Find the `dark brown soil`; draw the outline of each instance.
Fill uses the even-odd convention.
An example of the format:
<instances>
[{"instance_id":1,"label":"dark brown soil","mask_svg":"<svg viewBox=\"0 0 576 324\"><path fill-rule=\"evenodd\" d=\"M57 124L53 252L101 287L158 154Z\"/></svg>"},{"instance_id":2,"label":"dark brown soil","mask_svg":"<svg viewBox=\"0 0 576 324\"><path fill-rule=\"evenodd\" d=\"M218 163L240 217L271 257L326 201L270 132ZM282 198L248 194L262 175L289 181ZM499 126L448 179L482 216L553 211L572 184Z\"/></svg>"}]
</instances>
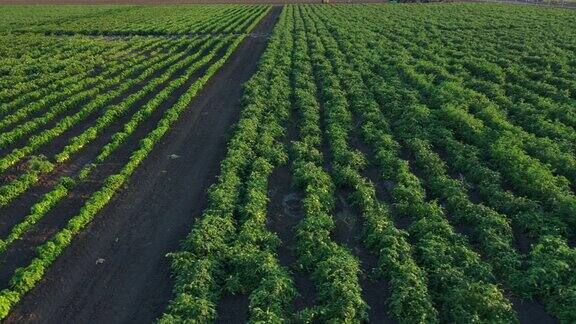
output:
<instances>
[{"instance_id":1,"label":"dark brown soil","mask_svg":"<svg viewBox=\"0 0 576 324\"><path fill-rule=\"evenodd\" d=\"M215 322L217 324L238 324L247 323L248 319L248 315L249 299L247 295L232 295L226 294L220 297L219 303L217 307L217 313L218 315Z\"/></svg>"},{"instance_id":2,"label":"dark brown soil","mask_svg":"<svg viewBox=\"0 0 576 324\"><path fill-rule=\"evenodd\" d=\"M292 272L292 276L298 295L295 299L293 305L294 311L300 311L307 307L311 307L315 305L316 293L315 285L306 273L298 267L297 257L294 248L297 242L295 237L297 224L304 218L304 213L301 202L302 194L293 185L293 178L290 169L286 166L282 166L275 169L270 178L268 195L270 198L270 202L268 206L268 212L269 216L267 222L268 229L276 234L282 242L278 248L277 252L279 261L281 265L287 268Z\"/></svg>"},{"instance_id":3,"label":"dark brown soil","mask_svg":"<svg viewBox=\"0 0 576 324\"><path fill-rule=\"evenodd\" d=\"M559 323L556 319L546 313L545 308L540 302L534 300L530 300L514 298L510 298L514 309L518 315L519 323L526 324L534 324L555 323Z\"/></svg>"},{"instance_id":4,"label":"dark brown soil","mask_svg":"<svg viewBox=\"0 0 576 324\"><path fill-rule=\"evenodd\" d=\"M347 198L352 194L351 190L339 188L336 194L336 206L334 210L335 224L335 228L333 234L335 241L349 248L352 252L360 261L362 273L360 277L360 283L362 290L362 296L364 300L370 308L368 313L370 322L381 323L397 323L388 315L388 300L391 295L389 283L384 280L381 276L375 276L373 272L378 264L378 257L366 249L362 241L363 221L361 217L361 211L348 203Z\"/></svg>"},{"instance_id":5,"label":"dark brown soil","mask_svg":"<svg viewBox=\"0 0 576 324\"><path fill-rule=\"evenodd\" d=\"M165 253L178 249L179 243L189 231L194 218L200 215L205 203L205 190L214 181L219 169L219 163L224 156L227 133L238 117L243 83L247 81L256 69L258 60L267 43L267 37L248 37L200 93L187 111L133 176L127 189L116 196L113 200L63 254L47 272L43 281L17 305L6 321L7 323L26 322L59 323L97 322L114 323L126 322L149 323L159 317L172 297L169 265ZM275 7L256 28L255 33L266 34L270 32L280 12L281 7Z\"/></svg>"}]
</instances>

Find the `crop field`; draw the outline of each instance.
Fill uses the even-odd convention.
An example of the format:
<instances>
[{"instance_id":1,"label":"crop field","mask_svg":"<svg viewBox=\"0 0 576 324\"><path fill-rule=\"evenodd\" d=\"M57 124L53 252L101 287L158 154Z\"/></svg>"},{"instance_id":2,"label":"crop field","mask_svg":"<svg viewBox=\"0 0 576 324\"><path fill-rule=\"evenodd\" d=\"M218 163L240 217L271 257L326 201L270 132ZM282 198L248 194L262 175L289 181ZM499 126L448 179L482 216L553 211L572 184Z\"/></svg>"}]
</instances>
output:
<instances>
[{"instance_id":1,"label":"crop field","mask_svg":"<svg viewBox=\"0 0 576 324\"><path fill-rule=\"evenodd\" d=\"M1 273L0 316L5 317L10 309L42 278L46 270L122 186L186 109L191 101L271 7L267 6L125 7L78 7L8 7L2 11L0 47L2 60L0 142L2 183L0 187L2 268Z\"/></svg>"},{"instance_id":2,"label":"crop field","mask_svg":"<svg viewBox=\"0 0 576 324\"><path fill-rule=\"evenodd\" d=\"M198 5L0 6L0 258L0 317L7 322L262 323L576 323L576 16L572 10L499 4L229 5Z\"/></svg>"}]
</instances>

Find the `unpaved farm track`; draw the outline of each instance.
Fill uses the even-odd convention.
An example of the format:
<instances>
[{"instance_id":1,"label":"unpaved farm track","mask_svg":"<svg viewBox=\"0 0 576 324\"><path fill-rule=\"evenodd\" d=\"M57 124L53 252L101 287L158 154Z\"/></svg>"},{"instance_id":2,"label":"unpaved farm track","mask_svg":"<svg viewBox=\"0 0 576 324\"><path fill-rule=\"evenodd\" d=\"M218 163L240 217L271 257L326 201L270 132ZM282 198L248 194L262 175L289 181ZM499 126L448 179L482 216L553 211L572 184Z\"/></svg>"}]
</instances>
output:
<instances>
[{"instance_id":1,"label":"unpaved farm track","mask_svg":"<svg viewBox=\"0 0 576 324\"><path fill-rule=\"evenodd\" d=\"M206 199L206 189L214 181L225 153L226 139L231 126L238 118L243 85L256 70L258 60L265 48L267 39L281 11L281 7L274 7L254 30L252 36L246 38L229 60L198 95L189 109L132 177L128 187L114 198L111 202L61 256L47 272L44 280L16 306L5 322L10 323L34 322L51 323L118 323L123 322L150 323L160 316L172 295L169 265L165 254L178 248L179 242L186 236L195 217L201 215Z\"/></svg>"}]
</instances>

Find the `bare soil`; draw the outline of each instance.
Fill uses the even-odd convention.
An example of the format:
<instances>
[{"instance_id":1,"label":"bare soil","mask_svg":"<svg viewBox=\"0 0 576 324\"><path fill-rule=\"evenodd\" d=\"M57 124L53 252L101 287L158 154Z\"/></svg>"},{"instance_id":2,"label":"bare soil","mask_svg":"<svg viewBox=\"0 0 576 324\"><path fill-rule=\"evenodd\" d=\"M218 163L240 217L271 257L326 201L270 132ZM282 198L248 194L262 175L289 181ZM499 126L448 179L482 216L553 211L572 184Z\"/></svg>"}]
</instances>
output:
<instances>
[{"instance_id":1,"label":"bare soil","mask_svg":"<svg viewBox=\"0 0 576 324\"><path fill-rule=\"evenodd\" d=\"M396 323L388 313L388 301L391 295L390 286L388 282L381 276L374 273L378 264L378 257L370 251L365 248L365 244L362 241L362 234L364 225L361 216L361 210L354 206L350 205L347 199L352 193L351 188L338 188L336 194L336 206L334 211L335 221L335 227L333 235L335 241L349 248L358 259L361 265L361 270L360 283L362 290L362 297L369 307L368 316L370 321L383 324Z\"/></svg>"},{"instance_id":2,"label":"bare soil","mask_svg":"<svg viewBox=\"0 0 576 324\"><path fill-rule=\"evenodd\" d=\"M248 314L249 300L248 296L244 294L238 295L225 294L219 299L219 303L217 307L217 317L215 323L218 324L240 324L247 323L248 319Z\"/></svg>"},{"instance_id":3,"label":"bare soil","mask_svg":"<svg viewBox=\"0 0 576 324\"><path fill-rule=\"evenodd\" d=\"M172 297L169 265L165 254L178 248L180 242L189 231L194 219L201 214L206 201L205 192L218 174L219 164L225 154L226 141L230 127L238 118L243 85L257 69L257 62L267 43L267 36L246 38L229 60L198 95L188 110L135 173L126 189L117 195L113 200L71 245L47 272L43 281L14 308L6 323L38 322L47 323L91 322L114 323L126 322L149 323L159 317ZM269 35L276 21L282 7L275 7L253 31L260 35Z\"/></svg>"},{"instance_id":4,"label":"bare soil","mask_svg":"<svg viewBox=\"0 0 576 324\"><path fill-rule=\"evenodd\" d=\"M270 202L268 206L268 212L269 216L267 222L268 229L275 233L279 237L282 242L277 251L279 261L281 265L287 268L291 271L294 284L298 294L294 301L292 306L294 311L301 311L307 307L311 307L315 305L316 297L316 288L308 273L299 267L299 263L294 249L297 245L296 236L296 227L301 220L305 217L302 207L302 194L294 185L291 171L288 166L282 166L275 169L273 173L270 177L268 197L270 197Z\"/></svg>"}]
</instances>

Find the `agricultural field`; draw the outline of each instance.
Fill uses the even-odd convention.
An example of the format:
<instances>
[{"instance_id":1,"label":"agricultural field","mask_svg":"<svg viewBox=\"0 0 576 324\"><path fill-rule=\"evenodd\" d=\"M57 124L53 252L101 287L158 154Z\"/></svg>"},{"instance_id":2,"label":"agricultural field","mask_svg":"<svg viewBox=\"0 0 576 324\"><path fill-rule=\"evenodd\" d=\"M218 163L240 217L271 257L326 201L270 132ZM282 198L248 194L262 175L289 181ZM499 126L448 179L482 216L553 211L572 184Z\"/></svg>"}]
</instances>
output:
<instances>
[{"instance_id":1,"label":"agricultural field","mask_svg":"<svg viewBox=\"0 0 576 324\"><path fill-rule=\"evenodd\" d=\"M359 322L365 320L400 322L512 323L523 320L574 322L576 318L575 252L572 246L576 212L574 142L576 84L575 35L570 31L576 22L573 12L480 5L424 6L290 6L285 8L256 75L248 83L242 116L229 146L217 184L211 188L208 208L194 226L181 251L171 254L177 292L161 322L194 318L209 322L217 316L219 299L230 295L247 295L248 321L269 323L292 318L302 322Z\"/></svg>"},{"instance_id":2,"label":"agricultural field","mask_svg":"<svg viewBox=\"0 0 576 324\"><path fill-rule=\"evenodd\" d=\"M4 318L15 304L43 278L46 271L130 178L136 169L188 109L191 102L261 20L270 10L271 6L218 6L170 7L61 7L7 7L2 12L0 105L0 168L2 183L0 187L1 229L0 250L2 254L0 317Z\"/></svg>"},{"instance_id":3,"label":"agricultural field","mask_svg":"<svg viewBox=\"0 0 576 324\"><path fill-rule=\"evenodd\" d=\"M0 289L0 317L9 323L24 322L294 323L575 323L576 315L576 16L572 10L498 4L229 5L104 6L2 6L0 14Z\"/></svg>"}]
</instances>

